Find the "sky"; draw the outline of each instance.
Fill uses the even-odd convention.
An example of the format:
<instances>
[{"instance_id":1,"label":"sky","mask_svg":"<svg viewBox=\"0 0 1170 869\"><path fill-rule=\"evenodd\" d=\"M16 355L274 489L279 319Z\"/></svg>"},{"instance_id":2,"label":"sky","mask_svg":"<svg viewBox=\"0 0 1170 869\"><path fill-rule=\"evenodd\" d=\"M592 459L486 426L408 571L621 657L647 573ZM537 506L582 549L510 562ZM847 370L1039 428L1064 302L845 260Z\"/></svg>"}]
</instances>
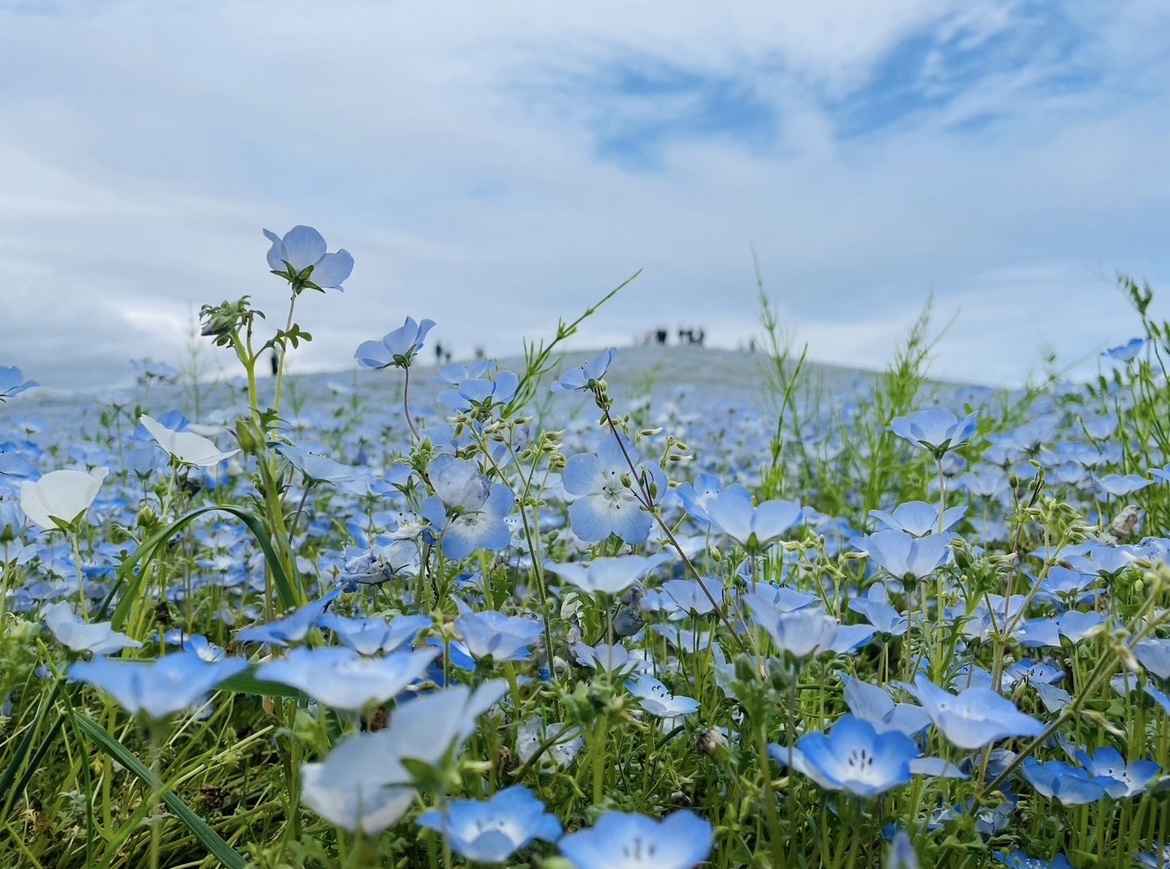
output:
<instances>
[{"instance_id":1,"label":"sky","mask_svg":"<svg viewBox=\"0 0 1170 869\"><path fill-rule=\"evenodd\" d=\"M788 336L816 362L883 368L932 295L936 331L954 321L936 346L931 373L943 379L1014 386L1039 373L1044 350L1081 377L1097 370L1100 351L1139 334L1140 323L1114 284L1121 271L1170 292L1170 5L1164 1L782 0L402 3L386 0L0 0L0 362L53 389L101 387L133 380L130 360L150 357L183 368L198 364L238 374L233 361L190 338L201 306L250 295L273 329L287 317L287 287L267 272L263 232L308 223L357 261L344 293L309 294L298 301L296 320L314 339L291 356L292 371L351 370L356 346L413 318L437 321L432 337L462 359L481 346L489 355L514 356L639 271L640 276L586 323L570 348L628 345L654 327L704 329L708 345L735 349L761 333L754 259ZM1160 296L1154 313L1170 317Z\"/></svg>"}]
</instances>

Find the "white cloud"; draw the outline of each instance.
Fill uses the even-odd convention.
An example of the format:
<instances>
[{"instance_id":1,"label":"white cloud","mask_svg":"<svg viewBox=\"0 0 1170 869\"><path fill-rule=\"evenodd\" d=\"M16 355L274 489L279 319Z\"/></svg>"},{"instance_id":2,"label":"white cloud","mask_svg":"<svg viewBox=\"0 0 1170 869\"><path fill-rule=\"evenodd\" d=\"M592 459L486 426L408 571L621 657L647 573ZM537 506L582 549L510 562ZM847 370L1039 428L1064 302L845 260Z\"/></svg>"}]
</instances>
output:
<instances>
[{"instance_id":1,"label":"white cloud","mask_svg":"<svg viewBox=\"0 0 1170 869\"><path fill-rule=\"evenodd\" d=\"M1157 2L1126 2L1104 17L1090 4L1059 7L1084 50L1074 59L1040 48L1033 56L989 55L985 68L948 73L947 40L968 52L992 51L1030 16L1054 15L1052 4L834 1L814 4L665 2L536 5L518 2L393 6L369 1L152 4L139 0L34 14L0 5L0 52L11 70L0 97L0 270L6 275L8 310L0 322L0 360L53 387L127 380L127 359L150 356L180 363L189 310L247 293L280 324L288 298L264 268L261 229L311 223L358 260L346 293L303 299L297 318L316 340L295 357L298 369L348 367L355 346L415 316L438 320L435 338L465 356L477 345L514 355L523 337L542 337L638 269L645 274L583 329L577 346L624 340L657 324L705 326L710 341L732 347L757 328L750 244L758 250L768 286L816 360L882 366L934 286L940 313L958 308L962 318L939 347L935 372L960 379L1021 381L1047 340L1069 358L1130 337L1136 322L1100 282L1119 268L1170 284L1170 178L1163 170L1170 139L1170 98L1155 85L1169 76L1170 17ZM622 63L726 86L775 120L774 139L698 133L717 87L630 98L601 84ZM850 137L839 136L839 105L883 86L892 54L922 34L934 36L935 53L902 72L912 88L887 107L889 123ZM654 159L639 169L605 157L598 135L639 123Z\"/></svg>"}]
</instances>

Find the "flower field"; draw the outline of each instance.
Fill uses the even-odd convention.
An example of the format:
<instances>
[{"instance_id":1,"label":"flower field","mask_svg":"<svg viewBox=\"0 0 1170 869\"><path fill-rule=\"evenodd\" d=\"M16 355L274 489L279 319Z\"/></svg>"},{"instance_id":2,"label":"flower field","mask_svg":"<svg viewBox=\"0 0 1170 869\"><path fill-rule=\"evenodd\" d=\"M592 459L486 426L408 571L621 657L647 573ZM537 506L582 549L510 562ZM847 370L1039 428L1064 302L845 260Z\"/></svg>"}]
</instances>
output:
<instances>
[{"instance_id":1,"label":"flower field","mask_svg":"<svg viewBox=\"0 0 1170 869\"><path fill-rule=\"evenodd\" d=\"M0 862L27 867L577 867L1159 867L1170 861L1170 687L1170 440L1166 326L1149 318L1150 290L1121 278L1140 337L1106 352L1093 383L1047 382L1015 393L931 383L927 315L908 335L885 372L865 377L816 370L785 341L764 298L762 353L691 351L603 350L581 359L560 349L597 305L506 365L488 361L432 367L426 318L354 340L358 375L287 377L283 367L312 332L298 324L300 296L340 291L354 259L303 226L271 241L257 296L203 308L201 341L226 349L240 366L231 382L201 383L144 363L133 395L63 399L38 394L16 368L0 368Z\"/></svg>"}]
</instances>

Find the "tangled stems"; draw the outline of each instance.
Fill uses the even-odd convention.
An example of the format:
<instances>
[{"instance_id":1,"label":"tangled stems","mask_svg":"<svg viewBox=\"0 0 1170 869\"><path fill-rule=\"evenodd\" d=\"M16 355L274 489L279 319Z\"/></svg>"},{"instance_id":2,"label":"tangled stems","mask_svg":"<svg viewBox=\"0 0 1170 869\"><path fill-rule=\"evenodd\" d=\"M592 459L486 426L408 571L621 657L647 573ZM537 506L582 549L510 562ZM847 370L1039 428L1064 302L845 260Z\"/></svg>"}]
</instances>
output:
<instances>
[{"instance_id":1,"label":"tangled stems","mask_svg":"<svg viewBox=\"0 0 1170 869\"><path fill-rule=\"evenodd\" d=\"M618 432L617 427L609 411L610 400L606 394L603 384L593 384L591 388L598 406L604 414L604 419L616 441L629 468L633 479L638 480L638 487L631 489L639 501L649 512L681 559L687 572L694 577L706 597L713 607L717 616L744 654L758 661L758 655L753 655L740 635L736 632L720 603L716 600L703 579L686 554L672 531L659 514L652 495L645 486Z\"/></svg>"}]
</instances>

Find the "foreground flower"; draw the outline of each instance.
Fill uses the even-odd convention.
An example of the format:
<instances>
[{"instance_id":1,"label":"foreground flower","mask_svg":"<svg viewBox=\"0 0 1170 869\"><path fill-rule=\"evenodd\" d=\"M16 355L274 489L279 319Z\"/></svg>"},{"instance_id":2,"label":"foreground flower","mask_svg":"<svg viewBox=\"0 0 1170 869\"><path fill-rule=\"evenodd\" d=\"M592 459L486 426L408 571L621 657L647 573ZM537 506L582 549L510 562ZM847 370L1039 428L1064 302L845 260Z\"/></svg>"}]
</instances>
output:
<instances>
[{"instance_id":1,"label":"foreground flower","mask_svg":"<svg viewBox=\"0 0 1170 869\"><path fill-rule=\"evenodd\" d=\"M872 797L909 782L911 777L911 762L920 754L917 745L906 735L897 731L878 732L869 722L847 715L839 720L829 733L811 733L801 737L792 753L792 768L812 779L825 790L840 790L865 798ZM785 761L788 751L782 746L772 745L769 753L775 760Z\"/></svg>"},{"instance_id":2,"label":"foreground flower","mask_svg":"<svg viewBox=\"0 0 1170 869\"><path fill-rule=\"evenodd\" d=\"M403 326L388 333L380 341L374 340L363 342L357 349L354 355L360 367L378 369L382 369L392 366L407 368L411 365L416 354L423 346L427 335L436 323L428 318L418 322L408 316Z\"/></svg>"},{"instance_id":3,"label":"foreground flower","mask_svg":"<svg viewBox=\"0 0 1170 869\"><path fill-rule=\"evenodd\" d=\"M489 658L496 662L523 660L528 657L528 647L540 639L543 629L542 621L522 616L507 616L497 611L490 610L481 612L466 612L454 621L454 626L466 645L468 653L478 661Z\"/></svg>"},{"instance_id":4,"label":"foreground flower","mask_svg":"<svg viewBox=\"0 0 1170 869\"><path fill-rule=\"evenodd\" d=\"M974 432L977 424L974 415L969 415L960 420L954 414L938 409L931 408L921 411L911 417L898 417L893 419L889 429L899 436L929 450L937 459L941 459L945 453L966 442Z\"/></svg>"},{"instance_id":5,"label":"foreground flower","mask_svg":"<svg viewBox=\"0 0 1170 869\"><path fill-rule=\"evenodd\" d=\"M421 676L439 653L439 649L397 652L383 657L365 658L350 649L332 647L315 649L301 648L293 650L287 657L270 661L260 666L256 673L257 679L283 684L297 689L318 702L333 709L358 712L372 704L385 702L395 697Z\"/></svg>"},{"instance_id":6,"label":"foreground flower","mask_svg":"<svg viewBox=\"0 0 1170 869\"><path fill-rule=\"evenodd\" d=\"M174 713L197 706L218 684L249 667L245 659L229 658L213 663L206 662L195 652L181 651L153 661L124 661L100 657L90 662L82 662L72 665L67 672L69 678L93 685L109 695L125 710L132 715L141 713L151 720L160 720Z\"/></svg>"},{"instance_id":7,"label":"foreground flower","mask_svg":"<svg viewBox=\"0 0 1170 869\"><path fill-rule=\"evenodd\" d=\"M657 486L658 491L665 491L666 483L661 470L654 466L639 464L639 453L624 435L602 441L596 455L586 453L574 455L567 460L563 474L564 491L576 498L570 506L569 514L572 531L585 542L597 542L607 539L612 534L633 545L645 543L654 521L639 496L640 484L632 478L631 464Z\"/></svg>"},{"instance_id":8,"label":"foreground flower","mask_svg":"<svg viewBox=\"0 0 1170 869\"><path fill-rule=\"evenodd\" d=\"M438 455L428 465L428 475L437 494L424 501L422 514L442 536L443 553L450 559L461 559L480 549L501 552L511 544L512 530L504 520L515 504L515 495L509 487L501 483L491 483L480 471L475 462L446 455Z\"/></svg>"},{"instance_id":9,"label":"foreground flower","mask_svg":"<svg viewBox=\"0 0 1170 869\"><path fill-rule=\"evenodd\" d=\"M352 274L354 262L352 255L343 249L328 254L326 241L317 230L309 226L299 225L294 227L282 238L267 229L263 230L264 235L273 243L267 255L267 262L273 273L288 280L297 294L304 289L323 291L328 288L343 291L342 283Z\"/></svg>"},{"instance_id":10,"label":"foreground flower","mask_svg":"<svg viewBox=\"0 0 1170 869\"><path fill-rule=\"evenodd\" d=\"M177 432L168 428L150 416L144 415L140 419L141 424L165 452L179 463L199 467L212 467L240 452L237 448L227 452L219 451L213 441L189 431Z\"/></svg>"},{"instance_id":11,"label":"foreground flower","mask_svg":"<svg viewBox=\"0 0 1170 869\"><path fill-rule=\"evenodd\" d=\"M460 800L452 801L444 812L428 811L418 818L418 825L442 833L454 852L468 860L483 863L502 863L536 839L554 843L562 834L561 824L555 816L546 812L546 806L523 785L514 785L498 793L488 801Z\"/></svg>"},{"instance_id":12,"label":"foreground flower","mask_svg":"<svg viewBox=\"0 0 1170 869\"><path fill-rule=\"evenodd\" d=\"M363 733L338 744L323 763L306 763L302 768L303 800L306 805L324 819L350 832L362 831L368 835L375 835L398 821L415 799L414 779L403 760L413 760L428 765L439 763L453 748L458 748L475 730L477 717L487 711L508 689L504 680L493 680L482 685L473 693L464 685L420 697L396 708L386 729L373 733Z\"/></svg>"},{"instance_id":13,"label":"foreground flower","mask_svg":"<svg viewBox=\"0 0 1170 869\"><path fill-rule=\"evenodd\" d=\"M713 525L751 552L760 552L773 544L800 519L802 508L798 502L771 500L754 507L751 495L745 487L734 483L705 505L707 516Z\"/></svg>"},{"instance_id":14,"label":"foreground flower","mask_svg":"<svg viewBox=\"0 0 1170 869\"><path fill-rule=\"evenodd\" d=\"M656 567L669 560L669 555L660 553L649 557L634 555L596 558L588 566L573 562L563 563L546 563L544 567L579 589L591 593L620 594Z\"/></svg>"},{"instance_id":15,"label":"foreground flower","mask_svg":"<svg viewBox=\"0 0 1170 869\"><path fill-rule=\"evenodd\" d=\"M108 474L108 468L100 467L89 473L73 470L61 470L48 473L35 482L21 482L20 506L28 519L45 530L55 530L74 525L95 499L103 481Z\"/></svg>"},{"instance_id":16,"label":"foreground flower","mask_svg":"<svg viewBox=\"0 0 1170 869\"><path fill-rule=\"evenodd\" d=\"M956 696L938 687L920 675L915 680L913 692L926 710L935 726L956 746L966 749L977 749L1004 738L1020 736L1039 736L1045 729L1040 721L1019 711L1011 702L988 688L975 687L967 689Z\"/></svg>"},{"instance_id":17,"label":"foreground flower","mask_svg":"<svg viewBox=\"0 0 1170 869\"><path fill-rule=\"evenodd\" d=\"M710 853L713 843L713 830L710 823L692 812L683 809L659 821L642 815L614 812L604 815L593 828L568 834L559 843L560 851L576 869L691 869L705 860Z\"/></svg>"},{"instance_id":18,"label":"foreground flower","mask_svg":"<svg viewBox=\"0 0 1170 869\"><path fill-rule=\"evenodd\" d=\"M595 383L603 378L611 364L616 353L616 348L610 346L592 361L570 369L564 373L558 381L551 387L551 392L592 389Z\"/></svg>"},{"instance_id":19,"label":"foreground flower","mask_svg":"<svg viewBox=\"0 0 1170 869\"><path fill-rule=\"evenodd\" d=\"M6 367L0 366L0 403L4 403L9 398L38 385L35 381L22 381L23 376L21 370L16 367Z\"/></svg>"},{"instance_id":20,"label":"foreground flower","mask_svg":"<svg viewBox=\"0 0 1170 869\"><path fill-rule=\"evenodd\" d=\"M60 602L45 608L43 615L45 625L60 643L75 652L89 651L95 655L109 655L126 648L139 648L143 644L122 633L114 631L110 622L88 624L74 614L69 604L65 602Z\"/></svg>"}]
</instances>

